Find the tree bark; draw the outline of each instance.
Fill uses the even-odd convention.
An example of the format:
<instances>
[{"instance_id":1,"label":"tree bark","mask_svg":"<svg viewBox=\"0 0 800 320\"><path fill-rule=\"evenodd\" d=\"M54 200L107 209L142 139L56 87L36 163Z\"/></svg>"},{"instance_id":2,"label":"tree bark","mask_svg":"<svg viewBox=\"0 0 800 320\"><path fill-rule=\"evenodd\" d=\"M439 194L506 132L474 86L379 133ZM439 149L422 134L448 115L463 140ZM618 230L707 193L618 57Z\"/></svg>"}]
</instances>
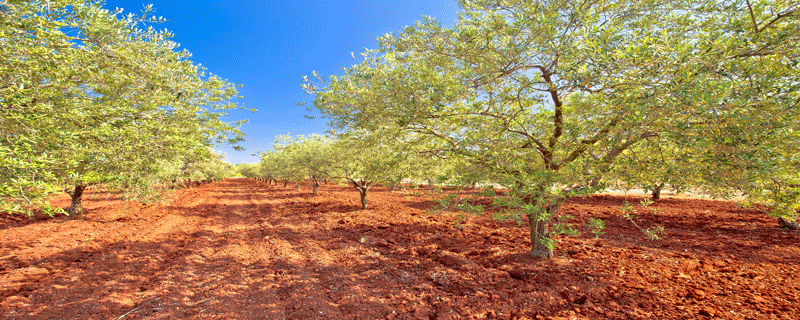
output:
<instances>
[{"instance_id":1,"label":"tree bark","mask_svg":"<svg viewBox=\"0 0 800 320\"><path fill-rule=\"evenodd\" d=\"M539 220L540 213L533 212L528 214L531 243L531 256L536 259L548 259L553 257L553 250L542 242L550 241L549 224L549 220ZM556 213L563 203L565 199L556 199L547 205L545 209L548 216L552 217ZM523 199L527 203L534 203L533 198Z\"/></svg>"},{"instance_id":2,"label":"tree bark","mask_svg":"<svg viewBox=\"0 0 800 320\"><path fill-rule=\"evenodd\" d=\"M296 183L296 190L299 190L297 191L301 190L301 183L300 185L301 181L299 180L297 180Z\"/></svg>"},{"instance_id":3,"label":"tree bark","mask_svg":"<svg viewBox=\"0 0 800 320\"><path fill-rule=\"evenodd\" d=\"M652 190L652 199L655 200L659 200L660 198L661 192L665 184L666 183L662 183L658 185Z\"/></svg>"},{"instance_id":4,"label":"tree bark","mask_svg":"<svg viewBox=\"0 0 800 320\"><path fill-rule=\"evenodd\" d=\"M531 257L538 259L550 259L553 255L553 251L543 243L543 240L548 239L550 236L548 228L548 221L538 221L538 214L528 214L530 233L531 243Z\"/></svg>"},{"instance_id":5,"label":"tree bark","mask_svg":"<svg viewBox=\"0 0 800 320\"><path fill-rule=\"evenodd\" d=\"M84 213L82 206L82 195L87 186L83 185L75 185L73 190L65 190L67 194L69 194L71 198L71 204L67 215L74 216L80 215Z\"/></svg>"},{"instance_id":6,"label":"tree bark","mask_svg":"<svg viewBox=\"0 0 800 320\"><path fill-rule=\"evenodd\" d=\"M372 183L371 181L363 181L359 182L354 180L351 180L355 189L359 191L362 208L363 209L368 209L369 207L367 197L368 191Z\"/></svg>"},{"instance_id":7,"label":"tree bark","mask_svg":"<svg viewBox=\"0 0 800 320\"><path fill-rule=\"evenodd\" d=\"M287 187L288 183L288 179L285 179L284 182L283 186L284 188Z\"/></svg>"},{"instance_id":8,"label":"tree bark","mask_svg":"<svg viewBox=\"0 0 800 320\"><path fill-rule=\"evenodd\" d=\"M779 217L779 225L783 228L795 230L800 230L800 225L796 220L783 217Z\"/></svg>"}]
</instances>

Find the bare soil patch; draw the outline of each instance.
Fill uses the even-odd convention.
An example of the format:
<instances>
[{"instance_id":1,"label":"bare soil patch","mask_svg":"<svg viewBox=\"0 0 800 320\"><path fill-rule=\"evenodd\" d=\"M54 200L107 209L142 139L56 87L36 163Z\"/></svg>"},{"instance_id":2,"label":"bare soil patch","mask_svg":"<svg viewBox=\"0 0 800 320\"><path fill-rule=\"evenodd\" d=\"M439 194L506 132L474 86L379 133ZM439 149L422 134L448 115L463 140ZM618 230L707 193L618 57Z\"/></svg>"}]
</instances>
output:
<instances>
[{"instance_id":1,"label":"bare soil patch","mask_svg":"<svg viewBox=\"0 0 800 320\"><path fill-rule=\"evenodd\" d=\"M779 229L776 220L754 210L740 209L730 202L693 199L663 199L636 212L636 222L645 229L663 225L667 232L654 242L621 216L624 197L608 195L571 199L559 212L578 225L582 235L561 239L554 259L538 262L528 257L529 243L526 225L495 221L488 217L470 215L455 228L455 213L428 214L432 201L425 193L393 192L376 186L369 194L372 209L361 211L358 193L350 187L322 186L320 196L312 197L309 190L271 186L248 179L231 179L177 191L173 200L166 206L150 206L108 198L96 190L88 193L85 216L29 219L0 215L0 319L512 319L678 319L697 318L742 319L796 319L800 308L799 232ZM592 217L606 220L606 233L596 240L583 223ZM67 206L66 197L56 200L59 205ZM627 200L636 203L640 198L628 196Z\"/></svg>"}]
</instances>

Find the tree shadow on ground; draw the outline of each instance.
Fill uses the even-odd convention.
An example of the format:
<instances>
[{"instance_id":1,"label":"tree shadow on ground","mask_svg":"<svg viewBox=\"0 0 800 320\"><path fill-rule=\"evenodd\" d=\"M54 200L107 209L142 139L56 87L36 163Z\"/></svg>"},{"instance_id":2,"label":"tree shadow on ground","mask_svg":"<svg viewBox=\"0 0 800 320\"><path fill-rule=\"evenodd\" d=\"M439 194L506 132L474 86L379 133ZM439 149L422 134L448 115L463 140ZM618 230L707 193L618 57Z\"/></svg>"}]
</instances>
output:
<instances>
[{"instance_id":1,"label":"tree shadow on ground","mask_svg":"<svg viewBox=\"0 0 800 320\"><path fill-rule=\"evenodd\" d=\"M608 218L607 234L596 240L586 235L562 239L555 258L541 262L530 258L527 229L512 222L496 222L481 216L468 216L457 229L452 222L457 213L425 214L425 208L410 208L401 202L382 203L369 210L351 210L355 192L340 194L333 187L324 191L334 195L314 198L284 190L249 187L253 184L242 179L223 182L198 198L178 199L142 225L151 225L140 238L134 233L120 240L95 239L28 263L20 262L7 272L15 276L12 287L3 288L3 305L10 319L37 318L99 318L144 319L181 318L258 319L477 318L533 319L538 316L582 316L590 318L691 318L711 302L692 296L683 282L692 282L694 286L723 281L713 273L702 273L702 263L695 267L684 266L693 258L680 252L688 247L684 242L647 242L644 235L627 221L619 220L613 208L621 202L613 198L588 212L576 212L577 220L601 214ZM735 257L736 249L705 245L702 241L691 244L701 248L720 250ZM697 230L699 220L669 227L678 230ZM758 276L732 274L731 281L746 284ZM720 270L733 266L710 256ZM16 300L28 301L23 307L10 308ZM593 201L572 205L594 205Z\"/></svg>"}]
</instances>

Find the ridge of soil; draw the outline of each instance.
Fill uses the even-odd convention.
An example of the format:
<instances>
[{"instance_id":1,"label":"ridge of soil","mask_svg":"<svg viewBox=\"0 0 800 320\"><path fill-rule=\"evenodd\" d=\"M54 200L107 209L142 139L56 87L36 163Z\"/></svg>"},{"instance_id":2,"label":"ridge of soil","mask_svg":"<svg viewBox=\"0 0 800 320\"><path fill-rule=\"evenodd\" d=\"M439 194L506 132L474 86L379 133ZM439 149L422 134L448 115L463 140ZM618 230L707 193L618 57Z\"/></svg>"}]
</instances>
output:
<instances>
[{"instance_id":1,"label":"ridge of soil","mask_svg":"<svg viewBox=\"0 0 800 320\"><path fill-rule=\"evenodd\" d=\"M553 259L542 261L530 259L527 225L493 220L486 216L454 212L428 213L434 203L427 194L415 191L394 192L375 186L369 193L371 209L361 211L358 193L350 187L321 185L320 195L312 198L309 187L299 191L245 179L232 179L176 191L170 203L158 206L123 201L97 190L87 191L85 216L65 217L26 219L3 214L0 218L0 319L493 319L675 319L698 318L741 319L794 319L800 310L799 232L780 229L775 219L755 210L738 208L732 202L691 199L662 199L645 208L636 206L636 223L643 228L666 227L660 240L651 240L622 215L623 197L607 195L570 199L559 212L582 231L578 237L561 237ZM584 224L590 217L606 220L605 232L597 240ZM53 203L67 207L69 198L61 197ZM633 204L644 198L627 197ZM460 226L453 223L461 215Z\"/></svg>"}]
</instances>

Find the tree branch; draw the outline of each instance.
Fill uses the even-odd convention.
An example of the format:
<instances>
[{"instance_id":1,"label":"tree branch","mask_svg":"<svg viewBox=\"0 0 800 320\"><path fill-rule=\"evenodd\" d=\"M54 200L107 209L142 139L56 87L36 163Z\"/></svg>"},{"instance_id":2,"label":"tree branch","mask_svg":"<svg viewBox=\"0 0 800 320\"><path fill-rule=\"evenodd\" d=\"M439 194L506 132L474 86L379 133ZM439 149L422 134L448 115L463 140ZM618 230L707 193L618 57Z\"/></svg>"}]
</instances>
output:
<instances>
[{"instance_id":1,"label":"tree branch","mask_svg":"<svg viewBox=\"0 0 800 320\"><path fill-rule=\"evenodd\" d=\"M749 13L751 18L752 23L756 32L756 33L760 33L759 27L757 22L755 18L754 12L752 6L750 2L750 0L746 0L746 5L747 3Z\"/></svg>"},{"instance_id":2,"label":"tree branch","mask_svg":"<svg viewBox=\"0 0 800 320\"><path fill-rule=\"evenodd\" d=\"M550 96L554 103L554 114L553 121L554 129L553 134L550 138L548 144L548 149L552 150L555 146L558 140L563 133L563 116L562 111L563 103L558 95L558 92L552 82L551 73L547 69L540 67L541 73L542 71L542 76L549 88Z\"/></svg>"}]
</instances>

